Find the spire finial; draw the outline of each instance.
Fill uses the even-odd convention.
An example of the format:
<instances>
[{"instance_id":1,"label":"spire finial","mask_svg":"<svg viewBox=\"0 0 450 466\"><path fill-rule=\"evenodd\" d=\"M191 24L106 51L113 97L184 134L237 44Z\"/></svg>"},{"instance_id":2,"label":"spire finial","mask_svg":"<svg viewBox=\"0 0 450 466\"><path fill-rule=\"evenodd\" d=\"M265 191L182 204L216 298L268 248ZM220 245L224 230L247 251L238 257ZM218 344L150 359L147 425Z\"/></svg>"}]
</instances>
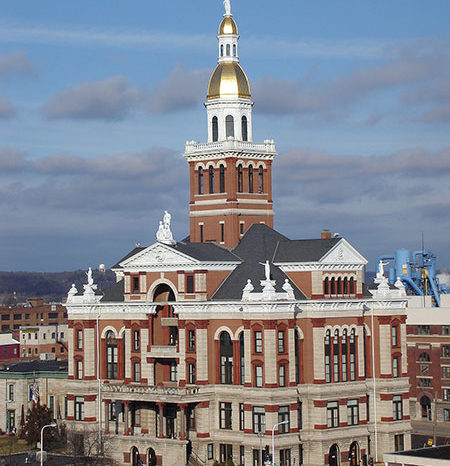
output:
<instances>
[{"instance_id":1,"label":"spire finial","mask_svg":"<svg viewBox=\"0 0 450 466\"><path fill-rule=\"evenodd\" d=\"M226 16L231 16L231 1L229 0L223 0L224 6L225 8L225 12Z\"/></svg>"}]
</instances>

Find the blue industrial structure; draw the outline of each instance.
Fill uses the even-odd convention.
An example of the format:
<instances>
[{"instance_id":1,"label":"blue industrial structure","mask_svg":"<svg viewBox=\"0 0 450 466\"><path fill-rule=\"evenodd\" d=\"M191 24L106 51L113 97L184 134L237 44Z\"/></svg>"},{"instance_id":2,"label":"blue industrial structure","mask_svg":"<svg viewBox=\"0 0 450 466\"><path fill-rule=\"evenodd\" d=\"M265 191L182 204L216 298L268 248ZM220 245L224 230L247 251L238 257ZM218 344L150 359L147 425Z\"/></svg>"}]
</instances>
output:
<instances>
[{"instance_id":1,"label":"blue industrial structure","mask_svg":"<svg viewBox=\"0 0 450 466\"><path fill-rule=\"evenodd\" d=\"M389 283L394 284L398 276L409 292L420 296L429 295L433 296L437 306L440 306L440 294L448 294L447 286L439 283L439 279L436 275L436 256L430 251L426 250L414 251L411 255L411 251L406 249L398 249L394 255L383 255L378 258L377 265L380 261L389 261Z\"/></svg>"}]
</instances>

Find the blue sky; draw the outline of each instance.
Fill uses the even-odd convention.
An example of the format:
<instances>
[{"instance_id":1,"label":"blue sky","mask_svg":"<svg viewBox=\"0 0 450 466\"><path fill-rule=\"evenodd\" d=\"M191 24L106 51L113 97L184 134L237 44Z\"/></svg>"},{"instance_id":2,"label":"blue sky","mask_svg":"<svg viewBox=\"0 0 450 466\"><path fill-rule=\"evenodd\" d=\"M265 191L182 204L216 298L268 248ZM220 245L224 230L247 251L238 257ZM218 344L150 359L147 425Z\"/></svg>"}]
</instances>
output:
<instances>
[{"instance_id":1,"label":"blue sky","mask_svg":"<svg viewBox=\"0 0 450 466\"><path fill-rule=\"evenodd\" d=\"M0 37L0 217L0 270L66 270L113 263L138 242L150 245L164 209L172 211L175 236L180 239L188 233L188 169L181 155L186 140L206 140L204 101L208 77L216 64L216 31L223 12L222 0L154 2L150 1L58 1L24 2L1 0ZM372 270L377 255L391 253L401 247L418 249L423 230L427 247L437 253L440 268L450 268L449 236L450 174L449 124L450 120L449 1L300 1L232 0L233 14L239 25L241 62L250 79L254 108L254 140L275 139L280 155L274 164L274 195L277 229L292 238L317 237L323 227L342 233L369 259Z\"/></svg>"}]
</instances>

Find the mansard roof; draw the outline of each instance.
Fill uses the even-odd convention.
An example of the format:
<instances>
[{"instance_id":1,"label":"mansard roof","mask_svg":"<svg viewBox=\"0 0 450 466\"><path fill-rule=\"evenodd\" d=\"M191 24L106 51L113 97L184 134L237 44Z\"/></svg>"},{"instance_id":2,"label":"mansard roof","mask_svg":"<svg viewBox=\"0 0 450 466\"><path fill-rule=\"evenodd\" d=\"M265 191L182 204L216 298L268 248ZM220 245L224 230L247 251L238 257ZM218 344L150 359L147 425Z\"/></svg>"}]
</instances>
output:
<instances>
[{"instance_id":1,"label":"mansard roof","mask_svg":"<svg viewBox=\"0 0 450 466\"><path fill-rule=\"evenodd\" d=\"M229 250L214 243L202 243L180 242L170 247L178 251L202 262L240 262L240 258Z\"/></svg>"},{"instance_id":2,"label":"mansard roof","mask_svg":"<svg viewBox=\"0 0 450 466\"><path fill-rule=\"evenodd\" d=\"M237 266L225 280L212 297L212 300L241 300L243 289L249 279L251 280L254 287L255 292L262 292L262 287L259 282L264 278L264 262L268 259L271 266L271 278L276 281L275 288L277 292L283 292L282 287L287 278L294 290L294 295L296 299L307 299L304 295L282 270L273 264L272 260L278 245L280 241L289 241L286 237L264 224L254 224L247 231L233 251L238 256L244 261Z\"/></svg>"}]
</instances>

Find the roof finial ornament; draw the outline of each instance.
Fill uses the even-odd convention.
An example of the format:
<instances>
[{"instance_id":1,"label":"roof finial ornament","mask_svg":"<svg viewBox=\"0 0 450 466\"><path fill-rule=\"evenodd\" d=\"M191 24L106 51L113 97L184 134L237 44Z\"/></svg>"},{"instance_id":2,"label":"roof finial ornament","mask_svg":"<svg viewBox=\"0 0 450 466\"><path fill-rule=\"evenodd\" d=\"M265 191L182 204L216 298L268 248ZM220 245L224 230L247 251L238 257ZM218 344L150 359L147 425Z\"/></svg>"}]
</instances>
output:
<instances>
[{"instance_id":1,"label":"roof finial ornament","mask_svg":"<svg viewBox=\"0 0 450 466\"><path fill-rule=\"evenodd\" d=\"M157 241L169 245L173 245L177 243L174 241L170 226L171 226L171 214L167 211L164 212L163 221L159 221L159 228L156 235Z\"/></svg>"},{"instance_id":2,"label":"roof finial ornament","mask_svg":"<svg viewBox=\"0 0 450 466\"><path fill-rule=\"evenodd\" d=\"M223 0L224 5L225 9L225 15L227 16L231 16L231 1L229 0Z\"/></svg>"}]
</instances>

